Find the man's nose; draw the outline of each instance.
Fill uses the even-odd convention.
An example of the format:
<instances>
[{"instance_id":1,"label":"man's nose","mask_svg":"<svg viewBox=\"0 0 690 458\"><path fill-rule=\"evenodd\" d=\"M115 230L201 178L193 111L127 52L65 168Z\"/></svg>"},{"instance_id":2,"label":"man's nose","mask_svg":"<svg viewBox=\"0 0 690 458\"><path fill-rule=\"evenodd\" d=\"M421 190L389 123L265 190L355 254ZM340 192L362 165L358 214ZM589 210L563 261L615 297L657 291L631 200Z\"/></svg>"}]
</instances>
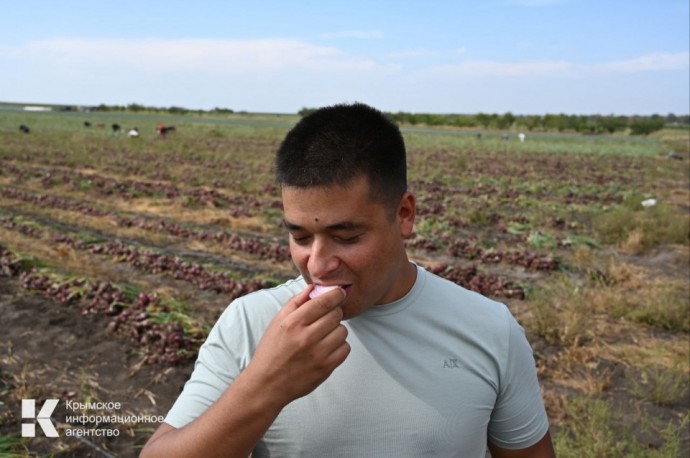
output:
<instances>
[{"instance_id":1,"label":"man's nose","mask_svg":"<svg viewBox=\"0 0 690 458\"><path fill-rule=\"evenodd\" d=\"M331 244L326 240L316 239L312 244L307 266L310 276L314 279L324 279L337 270L340 264L340 261L335 252Z\"/></svg>"}]
</instances>

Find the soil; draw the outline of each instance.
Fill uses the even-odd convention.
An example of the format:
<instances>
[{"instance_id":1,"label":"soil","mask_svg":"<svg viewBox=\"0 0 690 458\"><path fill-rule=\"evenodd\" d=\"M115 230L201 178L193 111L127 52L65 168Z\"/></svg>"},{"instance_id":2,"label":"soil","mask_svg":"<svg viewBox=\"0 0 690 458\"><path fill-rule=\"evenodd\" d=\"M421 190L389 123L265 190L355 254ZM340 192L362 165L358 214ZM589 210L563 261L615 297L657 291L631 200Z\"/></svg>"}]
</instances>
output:
<instances>
[{"instance_id":1,"label":"soil","mask_svg":"<svg viewBox=\"0 0 690 458\"><path fill-rule=\"evenodd\" d=\"M40 427L36 424L36 437L29 440L31 456L80 457L124 457L137 456L141 447L158 425L158 421L133 424L114 423L97 425L66 422L67 415L138 416L164 416L181 390L192 371L193 361L174 367L142 364L131 344L115 336L106 329L106 318L88 318L81 316L79 307L63 305L43 296L27 295L17 280L0 276L0 311L2 334L0 341L0 437L20 434L22 423L32 423L21 418L21 399L35 399L38 410L45 399L59 399L60 403L51 416L61 437L57 438L44 437ZM75 411L67 408L67 400L81 403L92 402L121 403L120 408ZM85 437L88 441L75 437L68 437L66 429L72 427L114 434L116 429L119 436L103 437Z\"/></svg>"}]
</instances>

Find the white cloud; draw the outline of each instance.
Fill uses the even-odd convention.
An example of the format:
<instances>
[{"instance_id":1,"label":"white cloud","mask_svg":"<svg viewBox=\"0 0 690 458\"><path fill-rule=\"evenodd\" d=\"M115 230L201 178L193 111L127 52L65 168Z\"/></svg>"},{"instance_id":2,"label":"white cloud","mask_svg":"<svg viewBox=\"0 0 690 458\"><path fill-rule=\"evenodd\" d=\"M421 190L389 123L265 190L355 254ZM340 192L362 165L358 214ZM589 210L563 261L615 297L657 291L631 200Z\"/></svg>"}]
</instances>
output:
<instances>
[{"instance_id":1,"label":"white cloud","mask_svg":"<svg viewBox=\"0 0 690 458\"><path fill-rule=\"evenodd\" d=\"M428 72L439 76L500 77L567 76L587 76L596 74L633 73L681 70L690 68L690 53L684 52L680 53L661 53L638 56L627 60L613 61L595 64L578 64L562 60L554 61L519 62L515 63L491 61L468 61L455 64L441 65L429 68Z\"/></svg>"},{"instance_id":2,"label":"white cloud","mask_svg":"<svg viewBox=\"0 0 690 458\"><path fill-rule=\"evenodd\" d=\"M402 71L395 63L380 63L373 59L345 52L337 48L288 39L238 40L191 39L177 40L147 39L99 39L61 38L29 42L20 46L0 46L0 68L12 69L0 73L0 100L30 100L49 102L90 104L107 103L124 104L134 102L156 106L214 107L221 106L262 111L291 111L303 106L314 106L340 100L344 95L354 98Z\"/></svg>"},{"instance_id":3,"label":"white cloud","mask_svg":"<svg viewBox=\"0 0 690 458\"><path fill-rule=\"evenodd\" d=\"M92 69L99 68L129 68L136 71L159 72L181 71L206 72L217 74L244 74L254 72L276 72L291 68L311 70L349 70L353 71L374 69L378 65L371 59L350 56L336 48L316 45L296 40L282 39L235 40L193 39L170 40L148 39L97 39L61 38L27 43L18 49L6 47L0 50L0 57L30 61L50 62L62 66L80 67Z\"/></svg>"},{"instance_id":4,"label":"white cloud","mask_svg":"<svg viewBox=\"0 0 690 458\"><path fill-rule=\"evenodd\" d=\"M397 65L384 65L371 58L348 54L335 47L319 45L292 39L227 40L221 39L186 39L174 40L152 39L102 39L58 38L31 42L18 46L0 46L0 59L54 69L50 71L78 72L82 70L94 73L105 70L130 71L151 73L190 72L217 75L242 75L282 73L287 71L391 73L401 71ZM592 64L578 64L563 60L522 62L466 61L419 68L418 73L429 76L466 76L470 77L505 76L524 77L647 72L686 69L690 66L690 52L648 54L629 59ZM435 49L413 48L388 54L387 58L439 57L445 55ZM461 46L454 55L462 55L467 51Z\"/></svg>"},{"instance_id":5,"label":"white cloud","mask_svg":"<svg viewBox=\"0 0 690 458\"><path fill-rule=\"evenodd\" d=\"M690 68L690 53L686 52L680 53L659 53L640 56L631 59L619 61L614 61L601 64L595 66L598 70L628 73L653 71L674 70L680 70Z\"/></svg>"},{"instance_id":6,"label":"white cloud","mask_svg":"<svg viewBox=\"0 0 690 458\"><path fill-rule=\"evenodd\" d=\"M515 61L470 60L461 47L443 50L419 47L406 49L378 57L344 51L341 47L323 45L292 39L231 40L223 39L105 39L57 38L30 42L18 46L0 45L0 100L19 100L64 103L142 103L146 105L201 107L226 106L238 109L292 112L303 106L315 106L346 100L361 100L391 109L459 112L470 111L523 112L566 111L687 112L687 76L689 52L645 54L627 59L596 63L582 63L565 60ZM633 91L640 98L636 105L630 95ZM666 84L650 84L659 76ZM543 98L545 106L536 104ZM411 60L395 62L395 58Z\"/></svg>"},{"instance_id":7,"label":"white cloud","mask_svg":"<svg viewBox=\"0 0 690 458\"><path fill-rule=\"evenodd\" d=\"M430 69L430 72L438 75L453 76L487 77L490 76L532 76L543 75L566 74L570 72L575 66L573 64L563 61L528 62L526 63L511 63L488 61L469 61L456 64L444 65L434 67Z\"/></svg>"},{"instance_id":8,"label":"white cloud","mask_svg":"<svg viewBox=\"0 0 690 458\"><path fill-rule=\"evenodd\" d=\"M427 48L417 47L388 53L386 57L393 59L422 58L431 58L429 57L437 58L441 57L452 58L459 55L464 55L468 52L465 47L459 47L453 51L443 51Z\"/></svg>"}]
</instances>

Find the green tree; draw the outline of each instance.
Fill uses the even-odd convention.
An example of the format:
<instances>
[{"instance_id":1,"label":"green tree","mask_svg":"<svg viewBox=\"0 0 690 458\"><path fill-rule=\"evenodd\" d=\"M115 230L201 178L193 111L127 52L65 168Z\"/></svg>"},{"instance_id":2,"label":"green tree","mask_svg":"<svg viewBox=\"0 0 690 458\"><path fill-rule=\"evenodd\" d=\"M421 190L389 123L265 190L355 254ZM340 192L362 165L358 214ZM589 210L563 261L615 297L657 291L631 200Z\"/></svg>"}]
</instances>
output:
<instances>
[{"instance_id":1,"label":"green tree","mask_svg":"<svg viewBox=\"0 0 690 458\"><path fill-rule=\"evenodd\" d=\"M476 122L480 125L485 128L488 128L491 123L492 120L491 115L480 112L475 116Z\"/></svg>"},{"instance_id":2,"label":"green tree","mask_svg":"<svg viewBox=\"0 0 690 458\"><path fill-rule=\"evenodd\" d=\"M532 131L537 128L543 125L541 116L537 115L529 115L525 116L522 116L517 119L517 124L525 127L529 130L527 131Z\"/></svg>"},{"instance_id":3,"label":"green tree","mask_svg":"<svg viewBox=\"0 0 690 458\"><path fill-rule=\"evenodd\" d=\"M302 117L304 117L317 110L314 108L310 108L304 107L298 111L298 114Z\"/></svg>"},{"instance_id":4,"label":"green tree","mask_svg":"<svg viewBox=\"0 0 690 458\"><path fill-rule=\"evenodd\" d=\"M630 129L632 135L648 135L661 129L665 126L664 119L657 115L649 118L636 118L632 120L629 124Z\"/></svg>"},{"instance_id":5,"label":"green tree","mask_svg":"<svg viewBox=\"0 0 690 458\"><path fill-rule=\"evenodd\" d=\"M502 129L509 129L515 122L516 118L511 112L507 112L502 116L496 116L495 123L497 128Z\"/></svg>"},{"instance_id":6,"label":"green tree","mask_svg":"<svg viewBox=\"0 0 690 458\"><path fill-rule=\"evenodd\" d=\"M145 111L146 109L146 107L142 105L135 103L131 103L127 106L127 110L135 112Z\"/></svg>"},{"instance_id":7,"label":"green tree","mask_svg":"<svg viewBox=\"0 0 690 458\"><path fill-rule=\"evenodd\" d=\"M189 110L186 109L186 108L174 106L172 106L168 108L168 112L172 114L186 114Z\"/></svg>"},{"instance_id":8,"label":"green tree","mask_svg":"<svg viewBox=\"0 0 690 458\"><path fill-rule=\"evenodd\" d=\"M601 117L598 121L604 130L611 134L617 131L622 131L627 127L628 123L626 117L620 116L612 116Z\"/></svg>"}]
</instances>

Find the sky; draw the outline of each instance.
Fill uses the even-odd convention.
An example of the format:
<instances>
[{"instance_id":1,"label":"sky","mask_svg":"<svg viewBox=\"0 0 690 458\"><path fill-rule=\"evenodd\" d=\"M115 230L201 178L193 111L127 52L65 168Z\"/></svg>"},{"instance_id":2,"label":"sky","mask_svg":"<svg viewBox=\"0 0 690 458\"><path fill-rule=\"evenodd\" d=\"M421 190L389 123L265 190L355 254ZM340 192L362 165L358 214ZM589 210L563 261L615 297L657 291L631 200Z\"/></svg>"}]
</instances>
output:
<instances>
[{"instance_id":1,"label":"sky","mask_svg":"<svg viewBox=\"0 0 690 458\"><path fill-rule=\"evenodd\" d=\"M0 0L0 101L81 105L126 105L132 103L160 107L178 106L193 109L229 108L236 111L294 113L303 108L359 101L389 112L544 114L548 113L620 115L683 114L690 112L690 2L686 0L395 0L307 1L120 0L109 2L94 0Z\"/></svg>"}]
</instances>

